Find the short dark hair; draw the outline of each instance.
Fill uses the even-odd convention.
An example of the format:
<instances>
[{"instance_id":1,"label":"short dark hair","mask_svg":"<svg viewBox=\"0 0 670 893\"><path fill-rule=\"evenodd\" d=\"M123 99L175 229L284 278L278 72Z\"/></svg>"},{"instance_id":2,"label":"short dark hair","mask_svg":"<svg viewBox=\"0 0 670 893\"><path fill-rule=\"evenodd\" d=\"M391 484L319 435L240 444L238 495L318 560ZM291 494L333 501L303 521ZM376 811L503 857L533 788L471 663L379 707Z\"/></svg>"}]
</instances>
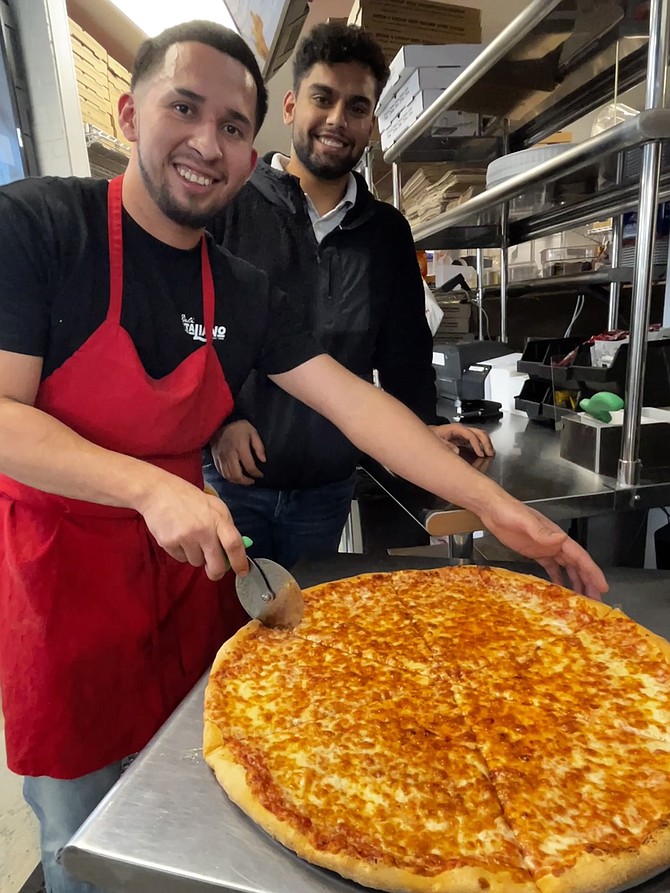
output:
<instances>
[{"instance_id":1,"label":"short dark hair","mask_svg":"<svg viewBox=\"0 0 670 893\"><path fill-rule=\"evenodd\" d=\"M131 91L135 90L137 84L155 72L163 62L168 49L174 44L186 42L197 42L210 46L240 62L253 76L257 92L255 132L259 131L267 113L268 99L267 90L257 61L252 51L242 38L234 31L216 23L202 20L196 20L168 28L156 36L148 39L141 44L135 57L130 85Z\"/></svg>"},{"instance_id":2,"label":"short dark hair","mask_svg":"<svg viewBox=\"0 0 670 893\"><path fill-rule=\"evenodd\" d=\"M344 24L339 22L329 22L316 25L302 40L298 46L293 65L293 91L298 92L301 81L316 64L323 63L329 65L354 62L370 68L376 83L376 98L378 99L389 77L389 70L382 50L379 44L371 34L357 26Z\"/></svg>"}]
</instances>

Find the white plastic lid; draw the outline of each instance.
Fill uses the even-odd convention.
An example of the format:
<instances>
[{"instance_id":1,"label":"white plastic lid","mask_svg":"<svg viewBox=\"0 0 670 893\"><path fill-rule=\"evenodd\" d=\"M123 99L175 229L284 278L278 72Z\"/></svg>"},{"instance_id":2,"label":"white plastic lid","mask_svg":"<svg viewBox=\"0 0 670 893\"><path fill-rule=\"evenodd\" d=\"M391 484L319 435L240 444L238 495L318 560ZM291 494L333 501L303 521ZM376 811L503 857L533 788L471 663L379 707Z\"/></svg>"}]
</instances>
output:
<instances>
[{"instance_id":1,"label":"white plastic lid","mask_svg":"<svg viewBox=\"0 0 670 893\"><path fill-rule=\"evenodd\" d=\"M548 160L561 154L572 146L572 145L563 143L535 147L511 153L494 160L487 167L486 182L487 188L514 176L525 172Z\"/></svg>"}]
</instances>

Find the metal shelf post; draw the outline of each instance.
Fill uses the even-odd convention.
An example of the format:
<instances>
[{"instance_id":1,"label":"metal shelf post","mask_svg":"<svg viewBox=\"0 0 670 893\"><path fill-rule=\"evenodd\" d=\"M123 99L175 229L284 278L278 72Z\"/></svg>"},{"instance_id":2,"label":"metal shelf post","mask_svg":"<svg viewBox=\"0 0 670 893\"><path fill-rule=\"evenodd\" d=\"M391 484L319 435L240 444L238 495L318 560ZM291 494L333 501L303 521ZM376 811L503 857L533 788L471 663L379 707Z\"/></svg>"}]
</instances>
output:
<instances>
[{"instance_id":1,"label":"metal shelf post","mask_svg":"<svg viewBox=\"0 0 670 893\"><path fill-rule=\"evenodd\" d=\"M392 176L393 198L393 204L396 209L401 210L401 180L400 167L395 161L392 165Z\"/></svg>"},{"instance_id":2,"label":"metal shelf post","mask_svg":"<svg viewBox=\"0 0 670 893\"><path fill-rule=\"evenodd\" d=\"M646 360L652 276L652 265L660 174L662 143L657 140L645 144L643 149L631 315L629 356L626 381L624 421L622 435L622 446L617 478L618 487L634 488L639 482L640 473L639 446L643 386ZM649 22L649 43L645 105L647 109L662 107L664 103L670 38L670 0L651 0Z\"/></svg>"},{"instance_id":3,"label":"metal shelf post","mask_svg":"<svg viewBox=\"0 0 670 893\"><path fill-rule=\"evenodd\" d=\"M614 270L620 266L623 227L623 215L619 214L612 217L612 233L610 259L610 265ZM617 328L621 285L619 281L610 282L608 313L608 327L610 331ZM617 160L616 183L620 184L623 179L624 163L624 153L619 153Z\"/></svg>"}]
</instances>

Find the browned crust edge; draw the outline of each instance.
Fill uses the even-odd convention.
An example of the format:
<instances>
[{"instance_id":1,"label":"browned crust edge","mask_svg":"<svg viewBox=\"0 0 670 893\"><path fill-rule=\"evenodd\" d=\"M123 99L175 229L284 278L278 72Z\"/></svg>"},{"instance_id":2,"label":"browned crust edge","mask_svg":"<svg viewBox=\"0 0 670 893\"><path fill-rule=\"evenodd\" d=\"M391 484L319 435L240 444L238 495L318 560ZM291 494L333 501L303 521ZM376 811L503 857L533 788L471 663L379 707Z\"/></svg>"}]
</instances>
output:
<instances>
[{"instance_id":1,"label":"browned crust edge","mask_svg":"<svg viewBox=\"0 0 670 893\"><path fill-rule=\"evenodd\" d=\"M667 663L670 663L670 642L637 622L622 610L614 607L608 616L608 620L614 621L619 618L624 618L633 622L636 626L638 632L646 638L660 650L663 657Z\"/></svg>"},{"instance_id":2,"label":"browned crust edge","mask_svg":"<svg viewBox=\"0 0 670 893\"><path fill-rule=\"evenodd\" d=\"M250 620L247 624L239 629L235 634L225 641L218 651L214 659L210 672L210 676L218 671L228 659L230 655L234 652L249 639L252 638L262 625L259 620Z\"/></svg>"},{"instance_id":3,"label":"browned crust edge","mask_svg":"<svg viewBox=\"0 0 670 893\"><path fill-rule=\"evenodd\" d=\"M350 584L360 581L365 581L381 575L391 581L392 572L379 572L371 572L324 582L307 588L303 590L303 595L308 596L317 595L319 591L332 585L345 583Z\"/></svg>"},{"instance_id":4,"label":"browned crust edge","mask_svg":"<svg viewBox=\"0 0 670 893\"><path fill-rule=\"evenodd\" d=\"M652 834L637 850L605 855L584 854L579 857L575 865L557 876L551 874L537 880L537 885L542 893L614 893L628 889L639 884L663 871L670 862L670 828L665 827Z\"/></svg>"},{"instance_id":5,"label":"browned crust edge","mask_svg":"<svg viewBox=\"0 0 670 893\"><path fill-rule=\"evenodd\" d=\"M214 771L218 781L230 798L256 823L278 841L304 859L366 886L394 893L437 893L447 890L451 893L470 893L474 890L486 889L492 893L537 893L537 888L531 880L524 882L516 881L509 872L493 872L473 867L462 867L430 877L415 874L405 869L384 865L375 865L350 856L316 850L304 835L261 805L247 784L246 772L226 745L219 730L206 719L205 726L205 759Z\"/></svg>"},{"instance_id":6,"label":"browned crust edge","mask_svg":"<svg viewBox=\"0 0 670 893\"><path fill-rule=\"evenodd\" d=\"M461 568L465 570L482 567L500 577L525 582L532 581L539 584L541 588L557 587L564 592L566 596L583 602L586 607L600 619L614 610L611 606L601 601L596 600L561 585L529 573L521 573L492 565L461 565L457 568L443 567L438 569L442 575L448 578L450 572Z\"/></svg>"}]
</instances>

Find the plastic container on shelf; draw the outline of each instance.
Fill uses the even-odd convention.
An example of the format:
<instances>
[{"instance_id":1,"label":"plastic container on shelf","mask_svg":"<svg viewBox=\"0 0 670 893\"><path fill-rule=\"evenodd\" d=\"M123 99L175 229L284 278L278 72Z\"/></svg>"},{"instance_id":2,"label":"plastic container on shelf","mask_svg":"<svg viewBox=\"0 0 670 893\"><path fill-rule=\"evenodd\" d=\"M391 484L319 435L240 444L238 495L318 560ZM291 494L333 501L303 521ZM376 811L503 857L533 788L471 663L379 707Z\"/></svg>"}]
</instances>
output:
<instances>
[{"instance_id":1,"label":"plastic container on shelf","mask_svg":"<svg viewBox=\"0 0 670 893\"><path fill-rule=\"evenodd\" d=\"M584 272L589 272L595 269L597 260L600 254L600 246L593 245L543 249L540 254L541 277L549 277L563 275L569 275Z\"/></svg>"},{"instance_id":2,"label":"plastic container on shelf","mask_svg":"<svg viewBox=\"0 0 670 893\"><path fill-rule=\"evenodd\" d=\"M570 148L570 144L561 143L534 147L505 155L492 161L487 167L486 182L487 189L497 185L516 175L525 173L548 160L558 156ZM517 219L540 211L553 201L554 193L554 183L536 184L510 201L509 206L510 219Z\"/></svg>"},{"instance_id":3,"label":"plastic container on shelf","mask_svg":"<svg viewBox=\"0 0 670 893\"><path fill-rule=\"evenodd\" d=\"M510 282L530 280L538 277L538 269L536 264L532 262L509 264L508 267L508 279Z\"/></svg>"}]
</instances>

